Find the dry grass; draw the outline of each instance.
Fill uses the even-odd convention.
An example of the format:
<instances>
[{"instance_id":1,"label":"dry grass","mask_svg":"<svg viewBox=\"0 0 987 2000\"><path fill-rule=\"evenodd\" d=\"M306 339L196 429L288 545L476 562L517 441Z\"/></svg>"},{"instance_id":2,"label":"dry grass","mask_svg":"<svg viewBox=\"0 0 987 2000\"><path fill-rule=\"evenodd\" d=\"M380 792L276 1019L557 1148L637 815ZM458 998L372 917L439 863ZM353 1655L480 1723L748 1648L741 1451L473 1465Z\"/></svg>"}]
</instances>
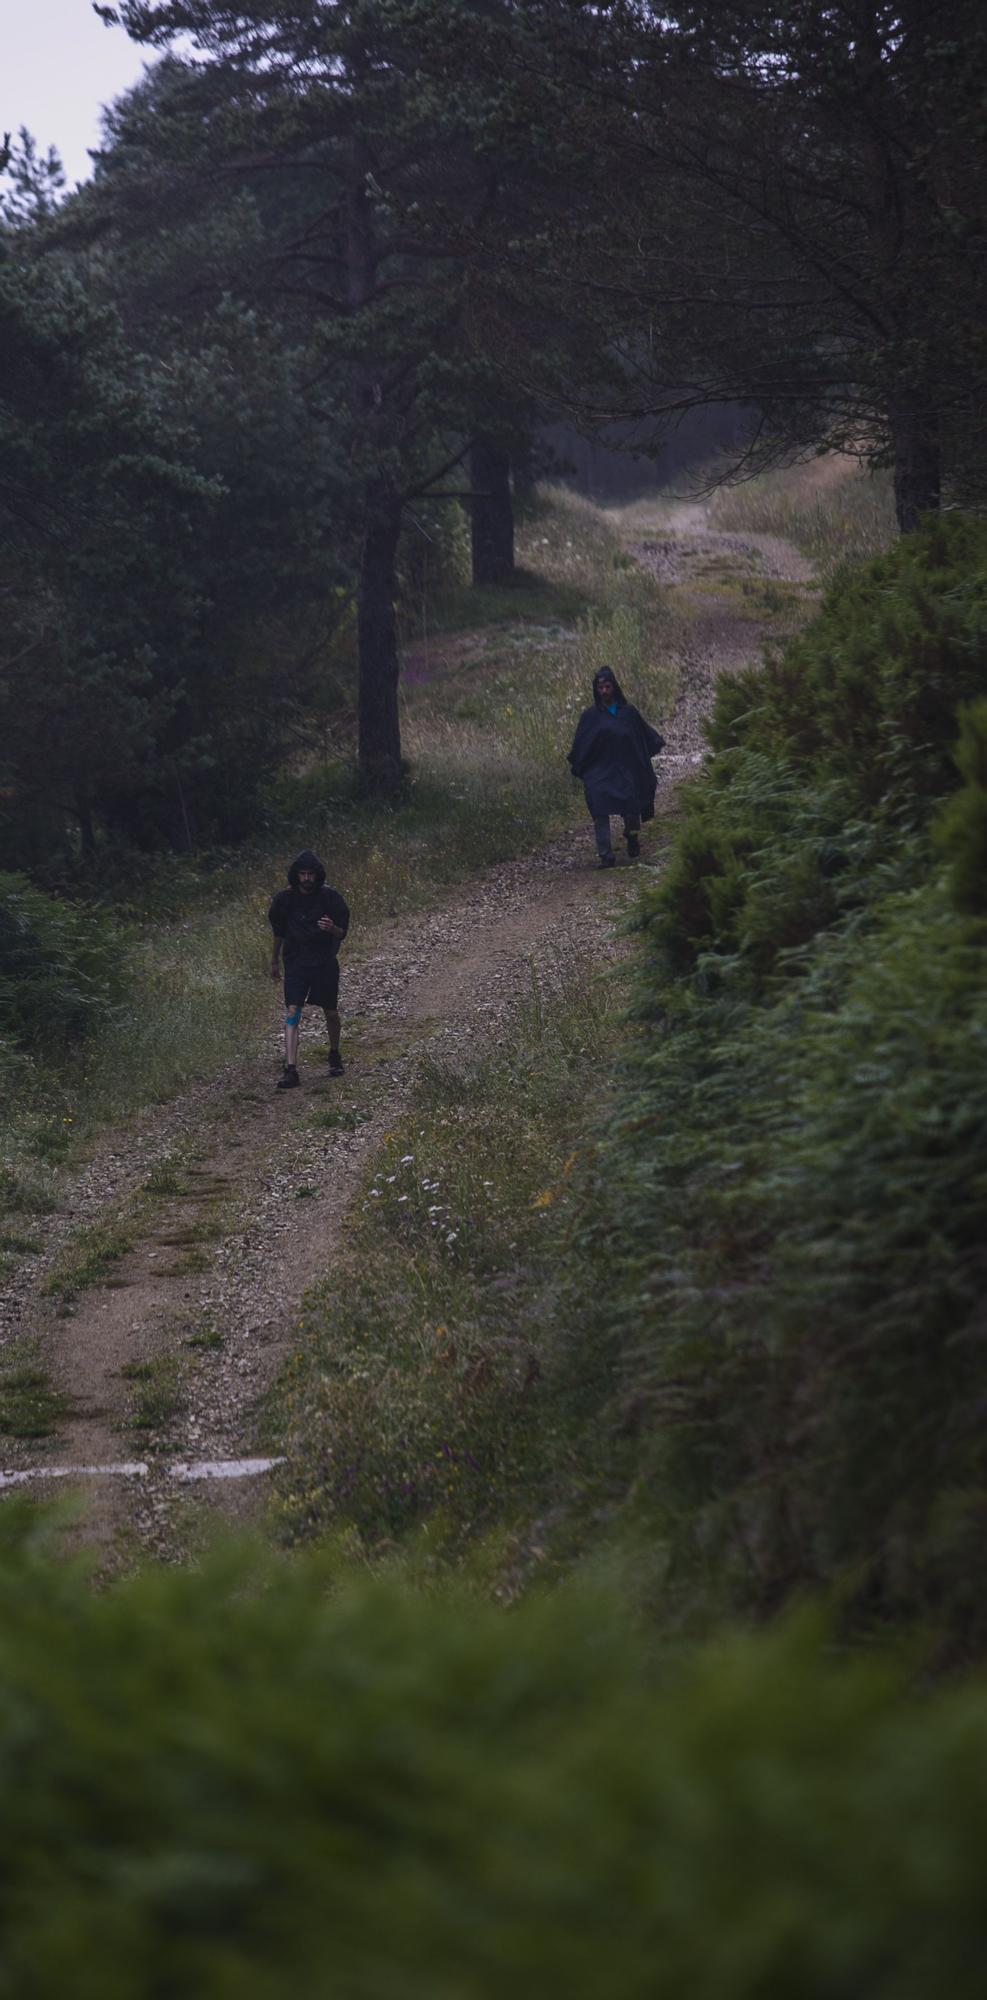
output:
<instances>
[{"instance_id":1,"label":"dry grass","mask_svg":"<svg viewBox=\"0 0 987 2000\"><path fill-rule=\"evenodd\" d=\"M718 529L769 533L785 537L817 564L824 577L845 561L862 561L882 553L894 540L897 532L890 477L887 473L870 473L851 460L829 457L762 476L740 486L719 488L709 507L710 525Z\"/></svg>"}]
</instances>

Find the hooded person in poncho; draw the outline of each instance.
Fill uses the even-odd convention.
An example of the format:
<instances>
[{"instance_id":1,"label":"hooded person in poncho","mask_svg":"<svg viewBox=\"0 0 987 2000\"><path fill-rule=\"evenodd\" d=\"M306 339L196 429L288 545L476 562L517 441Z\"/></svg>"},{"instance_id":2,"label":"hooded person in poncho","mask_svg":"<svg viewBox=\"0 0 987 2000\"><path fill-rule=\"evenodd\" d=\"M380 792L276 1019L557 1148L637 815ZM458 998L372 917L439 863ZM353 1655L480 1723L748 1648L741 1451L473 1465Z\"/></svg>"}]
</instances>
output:
<instances>
[{"instance_id":1,"label":"hooded person in poncho","mask_svg":"<svg viewBox=\"0 0 987 2000\"><path fill-rule=\"evenodd\" d=\"M656 780L651 760L663 748L664 739L625 697L612 669L602 666L593 679L593 705L582 713L568 758L573 775L583 780L587 806L593 820L600 867L614 867L616 858L611 845L610 817L621 816L630 860L640 855L640 823L653 818Z\"/></svg>"},{"instance_id":2,"label":"hooded person in poncho","mask_svg":"<svg viewBox=\"0 0 987 2000\"><path fill-rule=\"evenodd\" d=\"M329 1037L329 1074L342 1076L344 1068L340 1053L340 1019L337 1006L339 982L338 949L349 928L349 907L336 889L327 886L325 866L311 850L303 850L287 868L289 888L276 893L270 906L269 919L274 936L270 977L278 981L282 954L284 959L285 1055L283 1074L276 1087L279 1091L299 1087L297 1056L302 1011L306 1004L320 1006L325 1013Z\"/></svg>"}]
</instances>

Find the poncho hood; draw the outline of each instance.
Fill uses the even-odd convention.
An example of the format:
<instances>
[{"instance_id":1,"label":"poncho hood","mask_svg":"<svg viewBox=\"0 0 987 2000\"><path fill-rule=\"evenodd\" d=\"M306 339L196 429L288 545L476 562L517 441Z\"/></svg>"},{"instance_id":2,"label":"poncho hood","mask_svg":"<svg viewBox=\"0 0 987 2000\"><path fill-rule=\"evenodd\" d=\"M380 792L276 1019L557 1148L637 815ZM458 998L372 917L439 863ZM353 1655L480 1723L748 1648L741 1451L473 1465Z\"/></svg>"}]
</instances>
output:
<instances>
[{"instance_id":1,"label":"poncho hood","mask_svg":"<svg viewBox=\"0 0 987 2000\"><path fill-rule=\"evenodd\" d=\"M302 869L313 870L317 879L316 887L321 888L326 882L326 869L317 855L311 849L306 849L297 855L290 865L287 871L288 882L295 891L299 888L299 874Z\"/></svg>"},{"instance_id":2,"label":"poncho hood","mask_svg":"<svg viewBox=\"0 0 987 2000\"><path fill-rule=\"evenodd\" d=\"M605 706L602 700L599 689L599 683L602 677L612 680L614 692L612 699L622 706L626 705L626 698L613 670L608 667L602 667L594 676L592 686L594 704L598 709Z\"/></svg>"}]
</instances>

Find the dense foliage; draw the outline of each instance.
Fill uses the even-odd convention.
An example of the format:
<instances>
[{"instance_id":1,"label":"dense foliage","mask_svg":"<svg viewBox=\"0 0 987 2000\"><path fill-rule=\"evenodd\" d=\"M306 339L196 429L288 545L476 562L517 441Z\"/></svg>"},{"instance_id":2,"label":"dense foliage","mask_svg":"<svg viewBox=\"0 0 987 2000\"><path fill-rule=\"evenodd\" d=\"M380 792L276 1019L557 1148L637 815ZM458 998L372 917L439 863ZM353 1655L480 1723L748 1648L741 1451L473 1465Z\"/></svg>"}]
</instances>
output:
<instances>
[{"instance_id":1,"label":"dense foliage","mask_svg":"<svg viewBox=\"0 0 987 2000\"><path fill-rule=\"evenodd\" d=\"M181 703L183 673L194 657L197 580L191 556L196 528L209 504L209 491L183 459L178 438L160 402L148 392L111 309L95 306L76 277L58 265L37 266L9 256L0 262L0 329L5 359L4 394L0 406L0 523L3 539L0 574L5 604L0 681L0 857L32 868L77 843L84 854L94 850L98 824L127 813L128 802L175 782L160 760Z\"/></svg>"},{"instance_id":2,"label":"dense foliage","mask_svg":"<svg viewBox=\"0 0 987 2000\"><path fill-rule=\"evenodd\" d=\"M79 1038L101 1021L122 989L125 949L118 929L107 915L51 898L18 875L0 873L0 1037L7 1037L21 1049L44 1047L50 1052L60 1043Z\"/></svg>"},{"instance_id":3,"label":"dense foliage","mask_svg":"<svg viewBox=\"0 0 987 2000\"><path fill-rule=\"evenodd\" d=\"M840 575L808 630L765 664L722 681L709 733L716 756L709 775L689 795L688 810L659 900L663 916L659 948L679 970L701 966L707 981L727 976L727 962L737 956L747 976L759 976L841 914L879 894L890 870L900 880L927 864L926 850L908 841L925 827L938 801L960 781L954 757L958 708L983 691L987 626L987 529L979 519L947 516L870 565Z\"/></svg>"},{"instance_id":4,"label":"dense foliage","mask_svg":"<svg viewBox=\"0 0 987 2000\"><path fill-rule=\"evenodd\" d=\"M982 254L985 34L976 0L939 0L935 7L853 0L810 6L753 0L652 9L630 2L602 11L559 9L594 23L592 55L564 28L556 40L576 119L595 123L597 145L578 162L577 175L609 214L587 273L567 242L554 243L553 278L566 293L585 274L598 299L608 292L646 382L626 403L668 422L698 406L738 399L758 413L747 429L745 470L825 442L893 470L898 523L910 531L945 491L968 502L984 492L985 268Z\"/></svg>"},{"instance_id":5,"label":"dense foliage","mask_svg":"<svg viewBox=\"0 0 987 2000\"><path fill-rule=\"evenodd\" d=\"M822 2000L863 1991L885 2000L923 2000L941 1985L959 2000L979 1994L984 1936L982 1869L987 1702L979 1684L915 1703L898 1672L874 1661L834 1662L811 1625L718 1645L663 1677L612 1599L585 1592L504 1612L465 1596L411 1591L394 1579L356 1585L325 1559L272 1567L254 1553L248 1589L239 1560L209 1561L195 1571L158 1569L101 1593L35 1551L7 1510L0 1573L0 1755L3 1785L0 1992L115 1996L341 1994L352 2000L466 1994L497 2000L511 1983L547 1996L708 1996L708 2000Z\"/></svg>"},{"instance_id":6,"label":"dense foliage","mask_svg":"<svg viewBox=\"0 0 987 2000\"><path fill-rule=\"evenodd\" d=\"M668 1531L673 1576L695 1602L711 1577L735 1604L768 1608L796 1585L845 1578L860 1614L939 1621L950 1646L982 1651L987 1635L978 1580L987 1488L982 1425L987 1009L982 891L984 769L982 700L964 716L956 766L957 708L983 689L987 536L981 523L952 520L930 528L831 590L818 621L765 668L722 683L710 734L717 751L708 771L689 788L666 879L644 897L636 994L643 1035L626 1074L621 1111L602 1164L609 1197L620 1203L623 1280L611 1319L620 1336L619 1424L635 1438L636 1490Z\"/></svg>"}]
</instances>

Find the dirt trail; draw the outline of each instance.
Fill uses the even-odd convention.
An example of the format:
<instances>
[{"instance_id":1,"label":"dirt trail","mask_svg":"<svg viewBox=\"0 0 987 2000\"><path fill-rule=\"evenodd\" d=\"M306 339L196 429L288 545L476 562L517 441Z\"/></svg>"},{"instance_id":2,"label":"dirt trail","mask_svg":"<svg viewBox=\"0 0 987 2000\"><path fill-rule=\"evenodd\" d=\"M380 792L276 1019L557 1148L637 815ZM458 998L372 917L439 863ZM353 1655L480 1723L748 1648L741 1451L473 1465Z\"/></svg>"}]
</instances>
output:
<instances>
[{"instance_id":1,"label":"dirt trail","mask_svg":"<svg viewBox=\"0 0 987 2000\"><path fill-rule=\"evenodd\" d=\"M70 1413L48 1446L6 1444L0 1483L44 1490L41 1474L60 1475L83 1495L82 1535L102 1546L107 1563L140 1550L173 1555L183 1542L182 1511L192 1490L233 1512L263 1480L261 1471L233 1487L216 1469L256 1455L256 1407L291 1348L298 1307L307 1288L330 1269L339 1228L382 1138L406 1105L423 1056L466 1062L478 1046L511 1037L513 1015L536 975L543 987L620 954L617 920L635 887L635 870L595 871L590 826L579 808L576 826L535 854L495 868L425 913L386 922L353 944L343 975L345 1077L328 1078L323 1034L307 1016L301 1048L302 1091L275 1095L281 1032L273 994L270 1026L235 1064L128 1133L110 1136L81 1177L45 1255L0 1294L0 1337L32 1341L51 1371ZM767 622L730 595L736 577L809 582L809 566L782 542L709 532L701 508L628 547L686 603L677 712L661 722L668 744L659 766L658 832L663 796L702 755L701 723L716 675L756 657ZM132 1244L97 1281L61 1303L50 1287L72 1232L98 1230L121 1215ZM654 860L659 840L652 833L644 861Z\"/></svg>"}]
</instances>

